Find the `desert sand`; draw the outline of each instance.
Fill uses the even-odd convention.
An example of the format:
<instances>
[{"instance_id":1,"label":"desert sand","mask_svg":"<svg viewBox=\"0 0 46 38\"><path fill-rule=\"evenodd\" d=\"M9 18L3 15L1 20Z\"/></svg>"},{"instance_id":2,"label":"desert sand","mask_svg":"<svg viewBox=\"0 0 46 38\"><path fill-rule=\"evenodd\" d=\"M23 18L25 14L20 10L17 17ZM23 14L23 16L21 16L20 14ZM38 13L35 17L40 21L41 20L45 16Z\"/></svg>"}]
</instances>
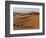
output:
<instances>
[{"instance_id":1,"label":"desert sand","mask_svg":"<svg viewBox=\"0 0 46 38\"><path fill-rule=\"evenodd\" d=\"M33 13L25 14L21 14L15 15L13 16L13 20L14 26L13 24L14 28L13 26L14 30L19 30L32 29L39 29L39 13L35 12L31 12Z\"/></svg>"}]
</instances>

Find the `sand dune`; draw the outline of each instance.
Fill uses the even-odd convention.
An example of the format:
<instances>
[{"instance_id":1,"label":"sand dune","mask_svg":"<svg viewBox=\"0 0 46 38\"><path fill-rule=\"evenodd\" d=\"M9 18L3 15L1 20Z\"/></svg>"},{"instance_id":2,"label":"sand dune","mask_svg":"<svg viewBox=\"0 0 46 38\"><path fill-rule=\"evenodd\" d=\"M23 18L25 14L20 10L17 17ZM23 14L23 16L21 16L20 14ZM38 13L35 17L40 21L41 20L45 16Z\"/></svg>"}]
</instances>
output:
<instances>
[{"instance_id":1,"label":"sand dune","mask_svg":"<svg viewBox=\"0 0 46 38\"><path fill-rule=\"evenodd\" d=\"M14 29L14 30L18 30L21 29L19 30L26 29L38 29L39 27L39 13L35 12L31 12L33 13L23 14L18 14L13 16Z\"/></svg>"}]
</instances>

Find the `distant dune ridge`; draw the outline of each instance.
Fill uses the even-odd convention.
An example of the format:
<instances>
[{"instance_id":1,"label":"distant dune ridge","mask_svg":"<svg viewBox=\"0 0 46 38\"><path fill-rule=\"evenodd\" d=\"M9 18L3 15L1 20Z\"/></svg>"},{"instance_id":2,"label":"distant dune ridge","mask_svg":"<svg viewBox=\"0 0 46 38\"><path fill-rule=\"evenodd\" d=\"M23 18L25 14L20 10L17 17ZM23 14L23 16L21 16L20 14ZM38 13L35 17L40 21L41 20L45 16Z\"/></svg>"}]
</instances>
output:
<instances>
[{"instance_id":1,"label":"distant dune ridge","mask_svg":"<svg viewBox=\"0 0 46 38\"><path fill-rule=\"evenodd\" d=\"M22 13L17 13L15 11L13 15L25 15L29 14L27 15L36 14L36 15L40 13L38 12L28 12L24 13L26 12Z\"/></svg>"}]
</instances>

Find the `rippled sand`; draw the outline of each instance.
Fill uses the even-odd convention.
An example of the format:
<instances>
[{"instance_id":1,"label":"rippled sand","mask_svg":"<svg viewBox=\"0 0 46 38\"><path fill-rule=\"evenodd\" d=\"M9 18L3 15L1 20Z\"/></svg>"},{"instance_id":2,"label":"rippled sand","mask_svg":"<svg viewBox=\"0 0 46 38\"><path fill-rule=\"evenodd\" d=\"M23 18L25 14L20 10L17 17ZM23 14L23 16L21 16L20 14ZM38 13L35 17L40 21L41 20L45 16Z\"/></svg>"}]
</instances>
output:
<instances>
[{"instance_id":1,"label":"rippled sand","mask_svg":"<svg viewBox=\"0 0 46 38\"><path fill-rule=\"evenodd\" d=\"M39 13L30 13L32 14L20 15L13 16L13 17L14 28L13 26L14 30L19 30L32 29L39 29Z\"/></svg>"}]
</instances>

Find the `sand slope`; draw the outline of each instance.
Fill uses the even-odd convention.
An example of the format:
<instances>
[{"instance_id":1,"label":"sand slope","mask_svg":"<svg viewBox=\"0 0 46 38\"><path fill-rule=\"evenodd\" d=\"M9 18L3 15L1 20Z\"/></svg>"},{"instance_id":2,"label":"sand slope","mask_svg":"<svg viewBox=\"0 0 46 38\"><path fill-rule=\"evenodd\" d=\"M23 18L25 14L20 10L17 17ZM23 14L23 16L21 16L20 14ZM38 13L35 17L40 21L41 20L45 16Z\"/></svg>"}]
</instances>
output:
<instances>
[{"instance_id":1,"label":"sand slope","mask_svg":"<svg viewBox=\"0 0 46 38\"><path fill-rule=\"evenodd\" d=\"M38 29L39 27L39 14L35 13L31 13L31 14L22 15L18 15L14 16L13 17L14 29L15 30L16 29L17 30L21 29L19 30L24 29Z\"/></svg>"}]
</instances>

